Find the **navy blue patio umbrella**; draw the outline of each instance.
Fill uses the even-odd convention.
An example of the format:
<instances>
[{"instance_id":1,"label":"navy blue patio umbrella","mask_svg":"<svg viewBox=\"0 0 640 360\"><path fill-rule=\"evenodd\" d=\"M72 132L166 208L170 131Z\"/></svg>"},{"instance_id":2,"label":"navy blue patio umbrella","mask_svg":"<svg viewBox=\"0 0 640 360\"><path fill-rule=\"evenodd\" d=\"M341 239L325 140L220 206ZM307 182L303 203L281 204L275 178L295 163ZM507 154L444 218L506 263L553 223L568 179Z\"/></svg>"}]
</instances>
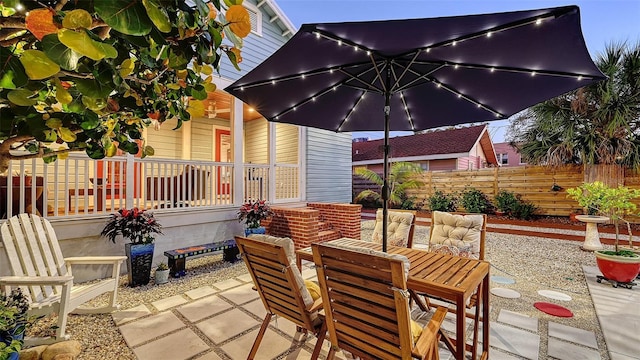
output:
<instances>
[{"instance_id":1,"label":"navy blue patio umbrella","mask_svg":"<svg viewBox=\"0 0 640 360\"><path fill-rule=\"evenodd\" d=\"M586 48L580 25L579 9L576 5L556 8L464 16L400 20L314 24L306 24L283 46L270 57L225 90L249 105L270 121L307 126L339 132L364 131L384 131L383 212L383 251L387 248L387 220L389 192L388 177L389 131L415 131L445 126L506 118L530 106L605 78L593 62Z\"/></svg>"}]
</instances>

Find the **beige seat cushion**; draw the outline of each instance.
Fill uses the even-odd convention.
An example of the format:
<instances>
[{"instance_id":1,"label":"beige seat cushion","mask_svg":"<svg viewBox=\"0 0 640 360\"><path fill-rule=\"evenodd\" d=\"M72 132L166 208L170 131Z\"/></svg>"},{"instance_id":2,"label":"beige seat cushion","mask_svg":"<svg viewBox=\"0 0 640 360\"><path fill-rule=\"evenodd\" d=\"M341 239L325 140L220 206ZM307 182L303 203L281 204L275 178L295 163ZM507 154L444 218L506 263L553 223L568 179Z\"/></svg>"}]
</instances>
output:
<instances>
[{"instance_id":1,"label":"beige seat cushion","mask_svg":"<svg viewBox=\"0 0 640 360\"><path fill-rule=\"evenodd\" d=\"M408 240L414 216L411 212L398 212L388 211L387 243L390 245L402 247L407 247L408 243ZM382 218L383 220L382 210L378 210L376 216L376 221L373 233L373 242L381 244L383 240L383 228Z\"/></svg>"},{"instance_id":2,"label":"beige seat cushion","mask_svg":"<svg viewBox=\"0 0 640 360\"><path fill-rule=\"evenodd\" d=\"M289 261L289 266L291 267L297 287L299 288L305 305L307 309L315 302L307 288L299 270L296 265L296 258L294 250L294 242L289 238L284 238L261 234L250 234L248 238L280 246L282 246Z\"/></svg>"},{"instance_id":3,"label":"beige seat cushion","mask_svg":"<svg viewBox=\"0 0 640 360\"><path fill-rule=\"evenodd\" d=\"M464 252L469 247L471 247L471 258L479 259L480 250L480 241L483 224L483 217L481 214L475 215L459 215L436 211L433 214L433 228L429 242L430 250L433 251L441 247L436 245L443 245L454 246Z\"/></svg>"}]
</instances>

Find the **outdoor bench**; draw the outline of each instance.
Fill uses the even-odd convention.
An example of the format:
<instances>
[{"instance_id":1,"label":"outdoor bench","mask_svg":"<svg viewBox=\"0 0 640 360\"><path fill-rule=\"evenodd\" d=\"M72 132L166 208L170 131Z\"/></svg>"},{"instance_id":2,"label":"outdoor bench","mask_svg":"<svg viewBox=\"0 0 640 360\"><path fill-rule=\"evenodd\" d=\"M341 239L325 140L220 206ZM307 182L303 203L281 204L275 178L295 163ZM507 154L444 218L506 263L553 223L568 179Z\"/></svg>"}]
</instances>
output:
<instances>
[{"instance_id":1,"label":"outdoor bench","mask_svg":"<svg viewBox=\"0 0 640 360\"><path fill-rule=\"evenodd\" d=\"M223 260L233 262L237 260L237 256L239 252L234 239L210 243L165 251L164 254L168 259L168 264L170 271L170 276L175 277L180 277L186 274L185 267L186 259L189 257L199 255L210 255L223 253Z\"/></svg>"}]
</instances>

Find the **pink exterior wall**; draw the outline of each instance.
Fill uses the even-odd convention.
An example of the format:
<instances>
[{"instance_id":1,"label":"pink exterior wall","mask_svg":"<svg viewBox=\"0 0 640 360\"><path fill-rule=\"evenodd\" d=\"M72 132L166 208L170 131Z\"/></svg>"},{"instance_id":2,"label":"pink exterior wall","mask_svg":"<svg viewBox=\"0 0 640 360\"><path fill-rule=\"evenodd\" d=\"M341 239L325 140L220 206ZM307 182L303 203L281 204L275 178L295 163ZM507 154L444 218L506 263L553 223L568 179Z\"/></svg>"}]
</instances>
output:
<instances>
[{"instance_id":1,"label":"pink exterior wall","mask_svg":"<svg viewBox=\"0 0 640 360\"><path fill-rule=\"evenodd\" d=\"M431 171L448 170L455 170L457 162L456 159L443 159L441 160L431 160L429 163L429 170Z\"/></svg>"},{"instance_id":2,"label":"pink exterior wall","mask_svg":"<svg viewBox=\"0 0 640 360\"><path fill-rule=\"evenodd\" d=\"M495 143L494 146L498 161L503 167L525 165L521 161L521 156L516 149L512 147L508 142L504 142L502 143ZM507 154L507 163L505 164L501 162L501 154Z\"/></svg>"}]
</instances>

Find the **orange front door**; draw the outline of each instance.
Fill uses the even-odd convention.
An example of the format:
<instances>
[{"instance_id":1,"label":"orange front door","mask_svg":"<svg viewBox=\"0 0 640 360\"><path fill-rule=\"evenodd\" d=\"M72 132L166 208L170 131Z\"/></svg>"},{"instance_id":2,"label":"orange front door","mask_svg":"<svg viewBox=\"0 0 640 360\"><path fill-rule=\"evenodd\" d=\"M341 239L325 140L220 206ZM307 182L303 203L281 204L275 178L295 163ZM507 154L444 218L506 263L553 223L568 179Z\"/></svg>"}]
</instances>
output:
<instances>
[{"instance_id":1,"label":"orange front door","mask_svg":"<svg viewBox=\"0 0 640 360\"><path fill-rule=\"evenodd\" d=\"M215 162L231 162L231 139L229 130L217 129L215 130L216 142L215 147L216 145ZM229 169L225 168L218 168L217 173L217 190L218 194L230 194L230 189L231 173Z\"/></svg>"}]
</instances>

